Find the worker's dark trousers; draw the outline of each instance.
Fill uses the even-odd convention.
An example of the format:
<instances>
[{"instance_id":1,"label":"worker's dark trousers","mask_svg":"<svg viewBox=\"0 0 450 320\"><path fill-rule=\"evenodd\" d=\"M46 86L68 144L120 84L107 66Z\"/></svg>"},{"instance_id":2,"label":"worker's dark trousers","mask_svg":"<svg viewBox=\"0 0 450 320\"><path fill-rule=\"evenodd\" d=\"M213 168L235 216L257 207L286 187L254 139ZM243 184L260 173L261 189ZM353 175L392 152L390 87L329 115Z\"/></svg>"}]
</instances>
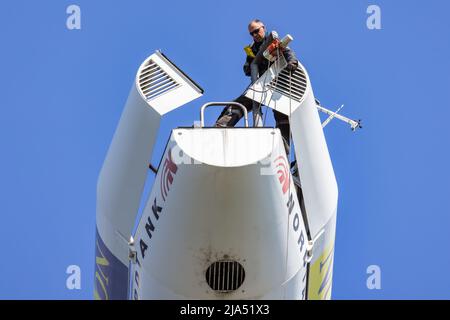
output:
<instances>
[{"instance_id":1,"label":"worker's dark trousers","mask_svg":"<svg viewBox=\"0 0 450 320\"><path fill-rule=\"evenodd\" d=\"M243 113L242 109L236 106L226 106L222 112L216 122L216 127L232 127L236 125L239 120L243 117ZM276 123L276 127L280 129L283 140L286 150L287 155L289 156L290 146L290 132L289 121L288 116L280 112L273 110ZM245 106L248 112L252 111L253 105L253 100L250 99L243 95L242 95L233 101L240 103Z\"/></svg>"}]
</instances>

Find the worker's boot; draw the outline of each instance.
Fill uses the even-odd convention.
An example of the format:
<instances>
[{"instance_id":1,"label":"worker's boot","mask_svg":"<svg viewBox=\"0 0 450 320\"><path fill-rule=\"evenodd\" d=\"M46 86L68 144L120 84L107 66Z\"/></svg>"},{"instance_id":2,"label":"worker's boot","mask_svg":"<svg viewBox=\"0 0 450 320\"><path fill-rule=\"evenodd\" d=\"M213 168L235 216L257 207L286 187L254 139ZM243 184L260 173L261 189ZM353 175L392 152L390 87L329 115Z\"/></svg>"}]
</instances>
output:
<instances>
[{"instance_id":1,"label":"worker's boot","mask_svg":"<svg viewBox=\"0 0 450 320\"><path fill-rule=\"evenodd\" d=\"M231 107L226 107L222 112L215 124L215 127L233 127L242 117L242 115L240 109L236 109Z\"/></svg>"}]
</instances>

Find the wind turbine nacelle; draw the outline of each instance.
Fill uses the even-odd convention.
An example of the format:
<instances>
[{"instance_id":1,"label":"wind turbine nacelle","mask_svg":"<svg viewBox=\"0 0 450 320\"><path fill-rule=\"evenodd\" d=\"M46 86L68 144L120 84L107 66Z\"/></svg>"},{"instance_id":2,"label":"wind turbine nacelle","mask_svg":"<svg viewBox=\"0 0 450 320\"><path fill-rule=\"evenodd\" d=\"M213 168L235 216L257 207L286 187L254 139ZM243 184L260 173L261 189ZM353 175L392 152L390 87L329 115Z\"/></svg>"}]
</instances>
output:
<instances>
[{"instance_id":1,"label":"wind turbine nacelle","mask_svg":"<svg viewBox=\"0 0 450 320\"><path fill-rule=\"evenodd\" d=\"M134 237L133 252L134 259L131 270L131 298L136 299L302 299L306 296L307 252L307 235L284 147L279 129L270 128L181 128L173 130L145 207Z\"/></svg>"}]
</instances>

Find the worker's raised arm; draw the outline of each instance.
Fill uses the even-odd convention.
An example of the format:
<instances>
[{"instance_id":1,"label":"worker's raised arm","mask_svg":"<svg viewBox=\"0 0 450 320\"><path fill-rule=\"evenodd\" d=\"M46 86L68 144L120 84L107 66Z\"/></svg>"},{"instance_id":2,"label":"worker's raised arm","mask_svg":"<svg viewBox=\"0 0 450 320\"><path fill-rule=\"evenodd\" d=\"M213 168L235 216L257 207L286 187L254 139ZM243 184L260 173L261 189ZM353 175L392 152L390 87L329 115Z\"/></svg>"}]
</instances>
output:
<instances>
[{"instance_id":1,"label":"worker's raised arm","mask_svg":"<svg viewBox=\"0 0 450 320\"><path fill-rule=\"evenodd\" d=\"M283 53L287 63L287 66L288 70L293 71L298 67L298 60L296 56L294 51L288 47L286 47Z\"/></svg>"}]
</instances>

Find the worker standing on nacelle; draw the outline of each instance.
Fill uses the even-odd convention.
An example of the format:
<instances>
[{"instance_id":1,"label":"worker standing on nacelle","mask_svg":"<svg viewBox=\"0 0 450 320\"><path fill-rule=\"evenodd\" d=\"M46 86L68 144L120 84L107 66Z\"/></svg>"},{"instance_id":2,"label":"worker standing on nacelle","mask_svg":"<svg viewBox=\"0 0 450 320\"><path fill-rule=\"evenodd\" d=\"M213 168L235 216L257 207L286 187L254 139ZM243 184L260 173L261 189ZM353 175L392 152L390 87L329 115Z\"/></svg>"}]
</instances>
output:
<instances>
[{"instance_id":1,"label":"worker standing on nacelle","mask_svg":"<svg viewBox=\"0 0 450 320\"><path fill-rule=\"evenodd\" d=\"M251 45L245 48L247 55L246 61L243 67L245 75L251 77L252 83L267 70L271 63L267 58L271 56L262 54L273 41L275 32L267 33L265 27L262 21L255 19L250 22L248 26L249 33L253 37L254 41ZM227 127L234 126L243 116L241 108L233 106L226 106L215 123L217 127ZM274 109L274 116L276 123L276 127L280 129L285 145L287 154L289 154L290 144L290 133L289 120L288 116L279 112ZM254 123L258 123L262 118L262 113L259 105L243 95L233 101L243 104L249 111L253 110L254 114ZM286 47L281 50L287 62L287 67L289 71L293 72L298 66L298 61L293 51L290 48Z\"/></svg>"}]
</instances>

